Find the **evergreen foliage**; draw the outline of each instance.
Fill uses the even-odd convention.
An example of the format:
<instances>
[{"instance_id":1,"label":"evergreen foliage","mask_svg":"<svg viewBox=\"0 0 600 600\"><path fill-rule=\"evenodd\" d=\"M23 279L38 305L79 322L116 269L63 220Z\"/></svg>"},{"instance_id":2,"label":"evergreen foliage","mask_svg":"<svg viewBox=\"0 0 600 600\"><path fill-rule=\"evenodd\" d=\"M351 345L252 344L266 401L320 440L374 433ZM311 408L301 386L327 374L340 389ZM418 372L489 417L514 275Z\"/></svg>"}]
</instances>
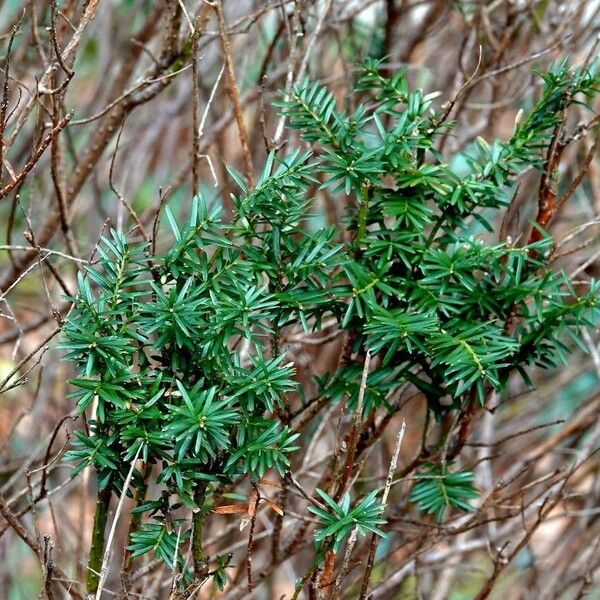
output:
<instances>
[{"instance_id":1,"label":"evergreen foliage","mask_svg":"<svg viewBox=\"0 0 600 600\"><path fill-rule=\"evenodd\" d=\"M290 416L305 400L280 342L281 332L295 327L318 332L327 318L349 334L355 361L318 380L319 395L333 402L347 400L350 412L358 405L362 363L368 349L377 360L367 379L363 411L387 411L387 396L408 382L423 392L435 417L483 402L490 390L502 391L511 375L535 365L550 369L566 356L568 339L578 340L578 329L598 316L598 282L577 293L565 272L555 271L547 260L553 244L549 235L527 246L489 240L490 216L510 203L516 177L527 169L540 169L554 128L568 104L592 99L600 84L596 62L581 72L563 61L542 75L544 90L531 110L517 123L510 140L480 141L469 152L467 172L458 172L434 148L435 139L449 127L433 106L434 96L410 88L402 72L389 79L381 76L378 62L368 62L356 86L357 106L350 114L339 109L329 89L307 79L277 106L310 149L270 155L253 189L233 168L228 170L238 189L233 221L223 224L218 211L200 197L193 198L186 222L180 226L168 206L164 211L174 243L161 255L152 256L150 248L113 231L98 247L98 261L79 281L79 293L64 333L63 347L78 369L74 397L88 417L86 431L79 432L66 458L78 472L90 465L97 473L100 488L120 493L136 452L146 465L145 475L135 469L129 494L135 495L151 476L164 492L157 498L141 498L135 511L146 514L142 528L133 534L130 548L134 556L150 552L170 564L183 564L181 547L199 530L198 520L171 517L183 504L205 518L223 486L248 476L255 483L270 470L284 477L302 440ZM320 522L315 540L336 552L353 529L383 535L383 522L376 492L367 490L352 502L348 493L339 502L317 489L322 508L311 507ZM423 472L410 497L420 510L442 519L449 508L467 511L476 495L471 471L448 471L444 463ZM311 191L320 185L348 198L348 242L330 227L316 231L311 222ZM217 569L220 585L224 583L223 569Z\"/></svg>"}]
</instances>

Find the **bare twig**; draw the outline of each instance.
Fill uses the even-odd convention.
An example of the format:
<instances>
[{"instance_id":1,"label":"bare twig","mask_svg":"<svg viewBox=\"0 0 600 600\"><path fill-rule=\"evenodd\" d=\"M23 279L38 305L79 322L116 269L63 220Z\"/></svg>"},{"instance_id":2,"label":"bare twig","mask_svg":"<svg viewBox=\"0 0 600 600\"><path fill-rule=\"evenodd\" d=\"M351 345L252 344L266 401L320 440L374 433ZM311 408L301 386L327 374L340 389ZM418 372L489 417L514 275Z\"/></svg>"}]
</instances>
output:
<instances>
[{"instance_id":1,"label":"bare twig","mask_svg":"<svg viewBox=\"0 0 600 600\"><path fill-rule=\"evenodd\" d=\"M108 572L109 561L112 555L113 547L112 547L118 521L122 511L124 503L135 466L139 456L142 446L140 445L131 463L129 471L123 484L122 492L114 515L112 524L106 541L106 545L104 553L98 586L95 596L95 600L100 600Z\"/></svg>"}]
</instances>

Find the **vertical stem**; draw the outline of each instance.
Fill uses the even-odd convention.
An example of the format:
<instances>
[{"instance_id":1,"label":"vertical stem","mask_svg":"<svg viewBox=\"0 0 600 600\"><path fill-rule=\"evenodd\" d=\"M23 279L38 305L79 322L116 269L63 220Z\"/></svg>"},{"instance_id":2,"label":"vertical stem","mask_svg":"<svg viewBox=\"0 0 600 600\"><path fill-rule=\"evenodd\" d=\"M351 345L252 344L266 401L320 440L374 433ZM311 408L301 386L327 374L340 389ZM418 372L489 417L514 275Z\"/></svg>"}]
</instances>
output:
<instances>
[{"instance_id":1,"label":"vertical stem","mask_svg":"<svg viewBox=\"0 0 600 600\"><path fill-rule=\"evenodd\" d=\"M405 420L403 420L401 428L396 437L396 441L389 468L381 504L381 516L383 516L395 473L397 469L400 451L404 437L406 426ZM362 580L359 600L364 600L367 596L369 582L375 559L375 555L379 539L377 535L373 532L371 539L367 562L367 566ZM343 569L338 577L344 577Z\"/></svg>"},{"instance_id":2,"label":"vertical stem","mask_svg":"<svg viewBox=\"0 0 600 600\"><path fill-rule=\"evenodd\" d=\"M144 501L146 497L148 482L149 477L152 469L152 465L144 464L142 475L142 482L136 493L135 502L135 508L139 507ZM132 551L128 550L126 546L124 553L121 568L122 578L127 577L130 573L133 561L132 556ZM127 543L130 542L132 534L140 529L142 518L142 513L134 513L131 518L127 539Z\"/></svg>"},{"instance_id":3,"label":"vertical stem","mask_svg":"<svg viewBox=\"0 0 600 600\"><path fill-rule=\"evenodd\" d=\"M208 6L204 5L201 12L196 18L192 34L192 98L193 102L192 107L193 127L192 150L192 191L193 195L197 195L199 191L199 164L200 152L199 148L201 133L200 108L200 96L198 70L198 41L202 32L203 27L208 17L207 12Z\"/></svg>"},{"instance_id":4,"label":"vertical stem","mask_svg":"<svg viewBox=\"0 0 600 600\"><path fill-rule=\"evenodd\" d=\"M109 507L112 493L109 487L108 487L98 493L98 498L96 504L89 558L88 565L89 568L87 578L87 594L94 595L97 590L99 583L102 565L105 536L105 532L108 516Z\"/></svg>"},{"instance_id":5,"label":"vertical stem","mask_svg":"<svg viewBox=\"0 0 600 600\"><path fill-rule=\"evenodd\" d=\"M430 410L429 405L426 406L426 411L424 423L421 438L421 453L425 452L427 448L427 441L428 433L430 422L430 415L431 411Z\"/></svg>"},{"instance_id":6,"label":"vertical stem","mask_svg":"<svg viewBox=\"0 0 600 600\"><path fill-rule=\"evenodd\" d=\"M247 573L248 591L251 600L252 600L253 596L252 562L252 554L253 550L254 534L256 522L256 514L260 500L260 496L256 487L253 487L253 492L251 496L252 499L249 510L249 517L251 514L250 528L247 548L246 569Z\"/></svg>"},{"instance_id":7,"label":"vertical stem","mask_svg":"<svg viewBox=\"0 0 600 600\"><path fill-rule=\"evenodd\" d=\"M240 143L244 162L246 178L250 184L250 188L254 186L254 170L251 151L249 146L247 129L245 123L242 106L239 94L237 81L231 56L230 44L228 38L221 0L215 0L211 4L215 9L222 50L225 58L225 62L228 91L232 105L234 114L238 129Z\"/></svg>"},{"instance_id":8,"label":"vertical stem","mask_svg":"<svg viewBox=\"0 0 600 600\"><path fill-rule=\"evenodd\" d=\"M361 189L361 198L358 215L357 231L355 241L355 256L359 256L361 252L361 246L366 234L367 221L369 205L370 192L371 188L364 184Z\"/></svg>"},{"instance_id":9,"label":"vertical stem","mask_svg":"<svg viewBox=\"0 0 600 600\"><path fill-rule=\"evenodd\" d=\"M338 502L342 496L350 479L354 466L354 462L359 435L362 422L364 400L371 359L370 351L367 351L364 364L359 392L357 404L354 415L354 419L347 451L346 461L342 472L342 476L337 490L334 496L334 500Z\"/></svg>"},{"instance_id":10,"label":"vertical stem","mask_svg":"<svg viewBox=\"0 0 600 600\"><path fill-rule=\"evenodd\" d=\"M196 580L205 579L208 568L207 561L203 551L202 538L202 524L204 516L202 510L205 498L205 494L207 483L200 483L197 487L194 494L194 500L198 508L197 512L194 512L192 519L193 528L192 537L192 556L194 567L194 575Z\"/></svg>"},{"instance_id":11,"label":"vertical stem","mask_svg":"<svg viewBox=\"0 0 600 600\"><path fill-rule=\"evenodd\" d=\"M283 516L276 514L273 529L271 551L271 559L275 564L279 559L281 554L280 549L281 534L283 525ZM280 506L282 510L285 510L287 502L289 489L287 479L283 484L281 491L279 493L277 502Z\"/></svg>"}]
</instances>

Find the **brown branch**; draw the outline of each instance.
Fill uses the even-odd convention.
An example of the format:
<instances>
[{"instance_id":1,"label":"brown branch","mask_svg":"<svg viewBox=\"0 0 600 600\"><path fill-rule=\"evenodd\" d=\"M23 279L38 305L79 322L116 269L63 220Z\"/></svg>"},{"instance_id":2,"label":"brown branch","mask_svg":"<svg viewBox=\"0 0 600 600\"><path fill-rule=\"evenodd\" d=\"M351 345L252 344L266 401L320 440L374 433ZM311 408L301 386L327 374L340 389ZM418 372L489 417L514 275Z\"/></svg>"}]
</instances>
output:
<instances>
[{"instance_id":1,"label":"brown branch","mask_svg":"<svg viewBox=\"0 0 600 600\"><path fill-rule=\"evenodd\" d=\"M370 351L367 351L364 364L356 409L355 408L353 423L348 446L346 458L341 478L336 492L334 496L334 501L339 501L346 488L351 476L353 468L362 420L363 405L371 359Z\"/></svg>"},{"instance_id":2,"label":"brown branch","mask_svg":"<svg viewBox=\"0 0 600 600\"><path fill-rule=\"evenodd\" d=\"M494 563L494 569L492 575L486 582L483 588L477 596L475 600L486 600L491 593L499 577L505 570L515 557L527 544L535 532L544 521L545 517L553 510L562 499L562 495L559 491L553 500L548 502L544 502L538 513L535 523L527 529L525 534L521 539L512 552L507 557L499 556ZM561 488L561 492L567 481L566 479Z\"/></svg>"},{"instance_id":3,"label":"brown branch","mask_svg":"<svg viewBox=\"0 0 600 600\"><path fill-rule=\"evenodd\" d=\"M551 142L548 149L543 171L540 181L538 196L538 211L535 220L537 226L533 228L529 237L528 243L531 244L542 239L543 234L542 230L546 228L555 212L556 188L556 183L555 179L560 161L565 148L559 141L559 137L564 122L562 118L555 126L553 133Z\"/></svg>"},{"instance_id":4,"label":"brown branch","mask_svg":"<svg viewBox=\"0 0 600 600\"><path fill-rule=\"evenodd\" d=\"M198 64L198 41L208 18L207 12L208 10L208 5L203 5L202 10L196 19L194 25L194 30L192 34L192 48L191 52L192 70L192 115L193 119L192 154L192 191L193 195L197 195L199 190L199 168L200 148L199 150L201 132L200 115L200 98Z\"/></svg>"},{"instance_id":5,"label":"brown branch","mask_svg":"<svg viewBox=\"0 0 600 600\"><path fill-rule=\"evenodd\" d=\"M0 105L0 183L1 185L3 172L4 158L4 134L6 125L9 96L9 82L10 62L13 43L21 25L24 14L23 13L16 24L13 25L9 39L4 67L4 77L2 89L2 99Z\"/></svg>"},{"instance_id":6,"label":"brown branch","mask_svg":"<svg viewBox=\"0 0 600 600\"><path fill-rule=\"evenodd\" d=\"M404 437L406 425L406 423L403 419L401 428L397 435L394 449L389 467L382 499L382 515L384 510L398 464L399 455ZM366 598L369 582L375 559L375 555L379 539L377 535L372 533L370 542L366 568L362 579L359 600Z\"/></svg>"},{"instance_id":7,"label":"brown branch","mask_svg":"<svg viewBox=\"0 0 600 600\"><path fill-rule=\"evenodd\" d=\"M66 204L70 207L95 167L104 151L116 133L124 117L136 107L150 100L166 87L173 77L161 77L161 73L165 74L176 60L182 56L177 46L177 35L180 11L177 4L176 9L170 14L169 26L166 27L159 65L153 65L147 74L145 86L136 93L126 97L110 111L91 135L85 150L67 183ZM22 256L19 261L12 265L0 281L0 289L7 290L35 258L37 254L33 251ZM36 235L39 246L45 246L54 235L60 221L60 214L56 211L46 218ZM96 0L88 5L88 9L97 3Z\"/></svg>"},{"instance_id":8,"label":"brown branch","mask_svg":"<svg viewBox=\"0 0 600 600\"><path fill-rule=\"evenodd\" d=\"M555 203L553 214L558 213L564 205L573 195L580 185L588 171L589 168L600 145L600 135L596 135L592 145L586 154L583 163L576 176L571 183L568 188L564 193Z\"/></svg>"},{"instance_id":9,"label":"brown branch","mask_svg":"<svg viewBox=\"0 0 600 600\"><path fill-rule=\"evenodd\" d=\"M21 540L37 555L41 555L42 551L37 542L26 529L20 521L11 510L4 499L0 496L0 512L5 519ZM83 600L83 596L76 590L69 578L57 565L53 565L53 571L55 575L54 579L61 585L70 596L76 600Z\"/></svg>"},{"instance_id":10,"label":"brown branch","mask_svg":"<svg viewBox=\"0 0 600 600\"><path fill-rule=\"evenodd\" d=\"M51 144L53 140L68 124L72 116L72 112L64 117L56 124L32 153L28 161L13 181L0 190L0 200L7 196L12 191L22 182L30 171L34 168L46 149Z\"/></svg>"},{"instance_id":11,"label":"brown branch","mask_svg":"<svg viewBox=\"0 0 600 600\"><path fill-rule=\"evenodd\" d=\"M250 525L247 548L246 559L246 567L248 591L251 599L253 596L253 589L252 566L253 554L254 534L256 522L257 509L261 498L254 484L250 492L250 497L248 507L248 514L250 521Z\"/></svg>"},{"instance_id":12,"label":"brown branch","mask_svg":"<svg viewBox=\"0 0 600 600\"><path fill-rule=\"evenodd\" d=\"M222 50L225 58L228 94L233 107L235 119L237 125L244 163L245 174L251 188L254 184L254 168L248 140L249 139L244 118L242 105L238 90L229 41L227 34L222 5L221 0L215 0L209 3L214 7L217 17L218 27Z\"/></svg>"}]
</instances>

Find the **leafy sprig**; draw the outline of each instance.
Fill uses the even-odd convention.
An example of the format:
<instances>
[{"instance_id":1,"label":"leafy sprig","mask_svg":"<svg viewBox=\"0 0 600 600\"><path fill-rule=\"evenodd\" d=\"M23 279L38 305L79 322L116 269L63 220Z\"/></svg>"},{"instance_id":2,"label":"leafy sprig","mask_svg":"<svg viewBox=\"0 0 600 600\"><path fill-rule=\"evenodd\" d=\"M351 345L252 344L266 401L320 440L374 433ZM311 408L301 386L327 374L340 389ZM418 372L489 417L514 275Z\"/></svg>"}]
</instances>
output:
<instances>
[{"instance_id":1,"label":"leafy sprig","mask_svg":"<svg viewBox=\"0 0 600 600\"><path fill-rule=\"evenodd\" d=\"M284 154L269 153L256 185L250 186L236 170L228 169L235 187L233 218L224 224L218 209L199 196L192 199L186 220L182 224L168 205L164 213L171 240L159 255L153 252L154 244L133 243L114 230L98 244L98 262L77 278L79 289L61 344L78 371L72 383L79 410L89 414L87 431L78 433L65 459L74 463L76 474L88 466L95 468L101 489L120 493L131 461L137 454L152 471L158 499L142 498L135 510L151 517L131 538L134 556L152 552L172 566L177 535L171 512L186 504L195 512L176 526L197 551L207 505L218 486L245 477L255 483L270 471L284 477L301 442L290 418L292 406L305 400L282 339L290 332L320 332L324 325L348 333L350 359L317 380L319 398L335 403L344 399L354 412L362 392L363 410L375 423L376 413L394 409L390 398L408 384L425 394L430 412L467 411L471 402L484 403L491 389L501 392L515 371L527 376L529 366L554 367L579 340L579 329L597 322L599 283L591 281L583 293L547 260L553 244L549 236L523 247L489 241L490 219L513 195L516 178L526 170L541 169L555 127L574 103L589 103L600 90L597 62L580 71L562 60L544 74L541 97L517 124L509 140L477 141L460 156L444 157L436 150L437 138L449 126L435 109L435 96L410 87L403 73L384 78L376 61L369 61L356 86L352 111L339 110L332 92L318 82L302 81L277 106L306 146ZM353 529L383 535L380 507L373 492L354 505L346 494L339 503L318 489L324 507L310 507L321 523L315 539L337 550ZM431 464L414 487L410 497L422 511L442 519L449 508L469 511L476 494L472 473ZM335 199L347 195L346 232L322 226L313 218L313 192L320 187ZM361 393L362 359L369 350L378 361ZM142 474L134 470L129 493L146 489ZM223 584L223 565L215 576Z\"/></svg>"},{"instance_id":2,"label":"leafy sprig","mask_svg":"<svg viewBox=\"0 0 600 600\"><path fill-rule=\"evenodd\" d=\"M388 535L377 526L387 523L381 516L381 504L376 501L377 495L377 489L370 493L354 506L351 505L351 499L348 493L344 495L339 503L322 490L317 488L316 492L325 503L327 510L316 506L309 506L309 511L318 517L322 527L317 529L314 536L316 542L320 542L331 536L333 551L337 553L343 542L355 528L361 536L365 536L372 532L385 539Z\"/></svg>"}]
</instances>

